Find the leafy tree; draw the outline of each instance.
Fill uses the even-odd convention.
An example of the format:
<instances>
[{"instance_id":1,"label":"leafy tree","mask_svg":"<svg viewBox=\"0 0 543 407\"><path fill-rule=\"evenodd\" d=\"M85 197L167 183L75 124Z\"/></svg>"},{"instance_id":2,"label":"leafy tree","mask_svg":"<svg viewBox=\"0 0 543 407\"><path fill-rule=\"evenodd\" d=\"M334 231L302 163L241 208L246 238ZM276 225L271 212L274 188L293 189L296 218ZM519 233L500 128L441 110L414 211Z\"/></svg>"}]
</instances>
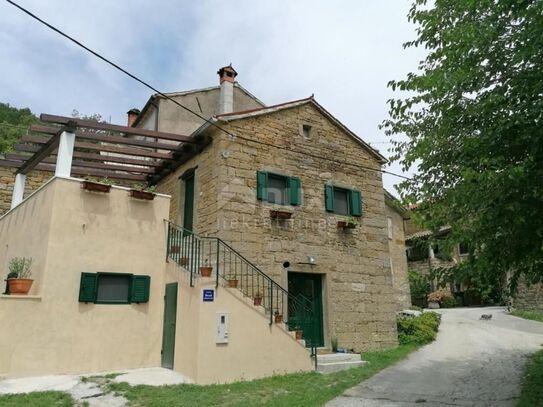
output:
<instances>
[{"instance_id":1,"label":"leafy tree","mask_svg":"<svg viewBox=\"0 0 543 407\"><path fill-rule=\"evenodd\" d=\"M420 223L435 230L444 225L451 225L452 231L448 238L452 242L469 242L475 255L472 265L477 272L488 275L487 280L501 279L506 273L511 273L513 288L519 275L525 274L532 282L543 278L543 1L531 0L436 0L432 6L425 0L415 0L407 18L417 26L417 38L403 46L428 48L428 54L416 73L409 73L405 79L392 81L388 85L394 90L407 91L408 95L389 100L389 118L382 123L388 135L406 135L405 141L393 143L394 158L406 169L417 166L416 176L398 186L406 203L418 203L417 217Z\"/></svg>"},{"instance_id":2,"label":"leafy tree","mask_svg":"<svg viewBox=\"0 0 543 407\"><path fill-rule=\"evenodd\" d=\"M0 103L0 153L4 153L12 150L13 145L26 133L27 129L30 125L38 122L38 120L28 108L18 109L9 105L10 104Z\"/></svg>"}]
</instances>

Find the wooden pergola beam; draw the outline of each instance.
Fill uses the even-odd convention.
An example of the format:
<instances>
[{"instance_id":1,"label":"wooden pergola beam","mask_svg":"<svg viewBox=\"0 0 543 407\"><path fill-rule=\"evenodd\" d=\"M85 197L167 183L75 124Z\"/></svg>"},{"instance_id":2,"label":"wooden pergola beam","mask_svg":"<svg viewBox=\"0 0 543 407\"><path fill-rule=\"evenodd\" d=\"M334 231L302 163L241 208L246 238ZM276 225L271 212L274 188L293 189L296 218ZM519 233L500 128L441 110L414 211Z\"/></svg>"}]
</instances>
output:
<instances>
[{"instance_id":1,"label":"wooden pergola beam","mask_svg":"<svg viewBox=\"0 0 543 407\"><path fill-rule=\"evenodd\" d=\"M76 131L75 133L77 138L84 139L107 142L109 143L143 147L161 150L167 150L171 151L175 150L179 147L179 143L171 144L173 143L163 143L119 136L116 136L108 134L95 133L82 131ZM33 125L29 128L31 132L50 135L54 135L58 131L58 127L53 127L38 125Z\"/></svg>"},{"instance_id":2,"label":"wooden pergola beam","mask_svg":"<svg viewBox=\"0 0 543 407\"><path fill-rule=\"evenodd\" d=\"M63 130L61 129L41 146L37 152L19 167L17 173L23 174L27 174L31 170L37 166L44 158L48 157L51 153L57 149L60 141L60 136Z\"/></svg>"},{"instance_id":3,"label":"wooden pergola beam","mask_svg":"<svg viewBox=\"0 0 543 407\"><path fill-rule=\"evenodd\" d=\"M71 121L75 122L77 127L82 127L101 130L107 130L124 133L125 134L136 135L160 139L177 141L187 143L194 143L195 141L189 136L172 133L162 132L138 128L116 125L88 120L76 119L68 117L45 114L40 114L40 120L45 122L54 123L65 125Z\"/></svg>"},{"instance_id":4,"label":"wooden pergola beam","mask_svg":"<svg viewBox=\"0 0 543 407\"><path fill-rule=\"evenodd\" d=\"M162 153L140 148L122 147L108 144L98 143L79 142L75 141L74 148L84 149L94 151L107 152L125 155L134 156L163 159L173 159L172 155L169 153ZM30 142L36 144L47 144L51 140L41 136L25 135L20 140L24 142Z\"/></svg>"}]
</instances>

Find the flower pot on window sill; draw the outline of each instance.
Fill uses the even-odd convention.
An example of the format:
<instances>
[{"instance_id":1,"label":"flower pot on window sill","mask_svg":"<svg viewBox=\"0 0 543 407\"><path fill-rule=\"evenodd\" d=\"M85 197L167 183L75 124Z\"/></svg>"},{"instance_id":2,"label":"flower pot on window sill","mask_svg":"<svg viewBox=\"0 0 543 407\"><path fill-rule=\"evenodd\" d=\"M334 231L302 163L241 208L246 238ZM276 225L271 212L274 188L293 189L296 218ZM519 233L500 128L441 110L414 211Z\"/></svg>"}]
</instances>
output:
<instances>
[{"instance_id":1,"label":"flower pot on window sill","mask_svg":"<svg viewBox=\"0 0 543 407\"><path fill-rule=\"evenodd\" d=\"M338 221L337 223L337 227L341 229L352 229L356 228L357 224L353 222L345 221Z\"/></svg>"},{"instance_id":2,"label":"flower pot on window sill","mask_svg":"<svg viewBox=\"0 0 543 407\"><path fill-rule=\"evenodd\" d=\"M254 298L253 301L254 301L254 305L257 306L261 306L262 304L262 296L257 294Z\"/></svg>"},{"instance_id":3,"label":"flower pot on window sill","mask_svg":"<svg viewBox=\"0 0 543 407\"><path fill-rule=\"evenodd\" d=\"M34 279L14 278L8 278L7 280L9 295L27 295L33 283Z\"/></svg>"},{"instance_id":4,"label":"flower pot on window sill","mask_svg":"<svg viewBox=\"0 0 543 407\"><path fill-rule=\"evenodd\" d=\"M154 200L156 194L152 192L142 190L132 189L129 192L129 194L132 198L140 200Z\"/></svg>"},{"instance_id":5,"label":"flower pot on window sill","mask_svg":"<svg viewBox=\"0 0 543 407\"><path fill-rule=\"evenodd\" d=\"M210 266L204 266L200 267L200 275L203 277L211 277L212 271L212 267Z\"/></svg>"},{"instance_id":6,"label":"flower pot on window sill","mask_svg":"<svg viewBox=\"0 0 543 407\"><path fill-rule=\"evenodd\" d=\"M83 189L92 192L109 193L111 188L111 185L96 182L88 181L87 180L82 182L81 187Z\"/></svg>"},{"instance_id":7,"label":"flower pot on window sill","mask_svg":"<svg viewBox=\"0 0 543 407\"><path fill-rule=\"evenodd\" d=\"M276 210L271 210L270 213L270 218L273 219L284 220L291 219L292 215L292 213L291 212Z\"/></svg>"},{"instance_id":8,"label":"flower pot on window sill","mask_svg":"<svg viewBox=\"0 0 543 407\"><path fill-rule=\"evenodd\" d=\"M278 313L277 313L274 315L275 323L283 323L283 315Z\"/></svg>"},{"instance_id":9,"label":"flower pot on window sill","mask_svg":"<svg viewBox=\"0 0 543 407\"><path fill-rule=\"evenodd\" d=\"M302 340L303 335L303 331L301 330L295 330L295 336L296 340Z\"/></svg>"},{"instance_id":10,"label":"flower pot on window sill","mask_svg":"<svg viewBox=\"0 0 543 407\"><path fill-rule=\"evenodd\" d=\"M227 281L228 287L231 288L237 288L238 283L238 279L236 278L229 278Z\"/></svg>"}]
</instances>

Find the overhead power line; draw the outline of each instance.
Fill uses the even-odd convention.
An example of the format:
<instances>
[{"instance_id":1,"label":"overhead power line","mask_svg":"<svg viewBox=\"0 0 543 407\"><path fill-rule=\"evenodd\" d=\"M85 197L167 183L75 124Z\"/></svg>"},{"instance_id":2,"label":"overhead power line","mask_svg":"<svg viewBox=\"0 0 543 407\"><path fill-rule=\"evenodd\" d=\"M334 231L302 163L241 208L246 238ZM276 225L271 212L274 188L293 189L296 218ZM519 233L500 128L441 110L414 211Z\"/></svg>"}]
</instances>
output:
<instances>
[{"instance_id":1,"label":"overhead power line","mask_svg":"<svg viewBox=\"0 0 543 407\"><path fill-rule=\"evenodd\" d=\"M269 146L293 151L293 150L279 146L235 135L221 126L180 103L174 99L120 66L97 52L88 47L76 39L42 19L30 11L11 0L5 0L10 4L17 8L34 19L98 58L156 93L157 94L172 102L176 105L194 115L217 129L234 138L238 138ZM411 178L405 176L381 169L377 169L353 163L343 162L320 156L309 154L305 152L299 152L297 153L345 165L349 165L359 168L391 175L411 181Z\"/></svg>"}]
</instances>

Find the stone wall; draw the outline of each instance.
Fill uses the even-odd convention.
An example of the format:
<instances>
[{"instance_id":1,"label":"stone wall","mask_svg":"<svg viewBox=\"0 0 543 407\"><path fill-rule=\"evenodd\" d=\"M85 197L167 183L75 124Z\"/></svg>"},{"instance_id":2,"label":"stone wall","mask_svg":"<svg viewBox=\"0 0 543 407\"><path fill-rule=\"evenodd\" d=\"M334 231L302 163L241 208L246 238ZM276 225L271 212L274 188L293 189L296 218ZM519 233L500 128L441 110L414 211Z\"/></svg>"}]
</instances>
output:
<instances>
[{"instance_id":1,"label":"stone wall","mask_svg":"<svg viewBox=\"0 0 543 407\"><path fill-rule=\"evenodd\" d=\"M513 299L513 306L520 309L533 310L543 312L543 285L542 283L527 285L524 281L520 281L518 287L516 295Z\"/></svg>"},{"instance_id":2,"label":"stone wall","mask_svg":"<svg viewBox=\"0 0 543 407\"><path fill-rule=\"evenodd\" d=\"M405 249L404 218L395 208L387 204L386 211L387 218L391 218L392 229L389 233L388 239L388 243L390 254L392 279L398 310L409 308L411 305L411 299L409 282L408 277L408 267Z\"/></svg>"},{"instance_id":3,"label":"stone wall","mask_svg":"<svg viewBox=\"0 0 543 407\"><path fill-rule=\"evenodd\" d=\"M15 169L10 167L4 167L0 166L0 216L7 212L11 206L12 193L15 180ZM24 196L25 198L42 185L53 176L53 172L37 171L32 171L27 177L25 185L25 192Z\"/></svg>"},{"instance_id":4,"label":"stone wall","mask_svg":"<svg viewBox=\"0 0 543 407\"><path fill-rule=\"evenodd\" d=\"M171 218L179 221L182 203L174 201L183 194L179 177L185 170L196 166L196 209L195 230L201 234L217 234L284 287L288 287L288 272L281 267L284 260L291 262L291 271L321 274L323 283L324 325L326 346L330 346L331 337L336 337L340 346L362 350L389 348L397 344L395 314L397 303L392 281L386 223L385 206L380 165L376 159L311 105L306 105L265 115L220 124L238 137L233 138L215 131L213 143L204 153L184 165L160 183L158 190L173 196ZM258 169L301 178L302 187L302 201L300 206L280 206L256 200L256 173ZM346 231L337 228L337 221L346 218L325 212L324 197L324 183L360 190L363 196L363 214L356 229ZM269 220L272 208L292 211L292 219L285 221ZM309 140L300 134L301 123L310 124L313 128ZM354 163L376 169L372 172L342 162ZM316 265L307 264L308 255L316 258ZM337 164L319 157L336 158Z\"/></svg>"}]
</instances>

